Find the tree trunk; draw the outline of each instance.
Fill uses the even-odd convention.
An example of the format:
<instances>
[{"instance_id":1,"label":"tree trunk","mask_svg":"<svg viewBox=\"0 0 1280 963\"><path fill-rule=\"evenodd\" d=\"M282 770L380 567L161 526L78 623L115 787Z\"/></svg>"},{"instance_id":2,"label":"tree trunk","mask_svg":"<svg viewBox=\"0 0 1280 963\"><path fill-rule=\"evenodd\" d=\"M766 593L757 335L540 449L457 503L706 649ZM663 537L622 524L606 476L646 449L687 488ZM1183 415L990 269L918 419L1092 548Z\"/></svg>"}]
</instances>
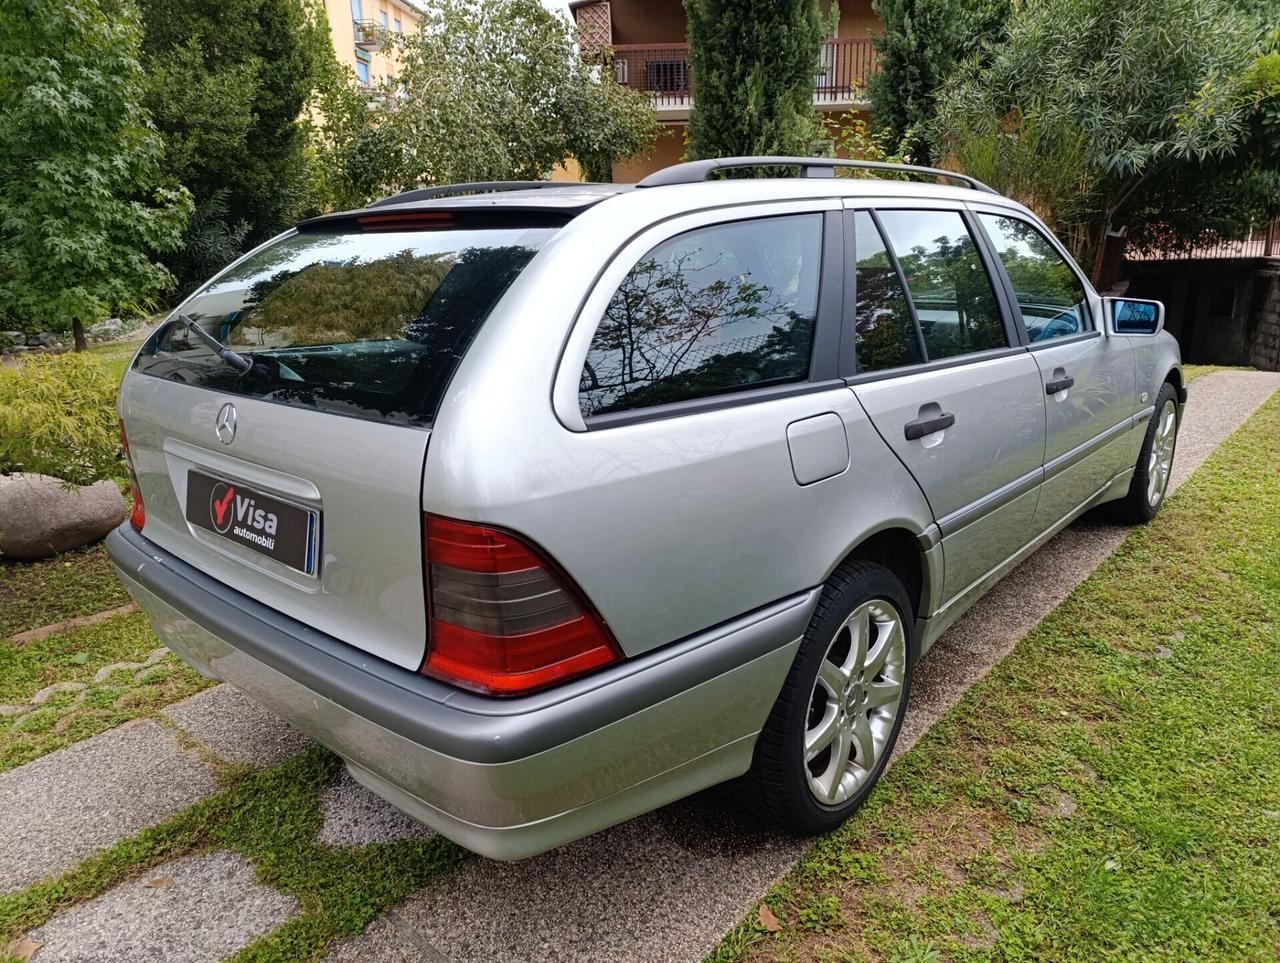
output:
<instances>
[{"instance_id":1,"label":"tree trunk","mask_svg":"<svg viewBox=\"0 0 1280 963\"><path fill-rule=\"evenodd\" d=\"M1091 278L1094 288L1101 293L1105 293L1113 288L1123 280L1126 239L1122 237L1107 236L1105 228L1098 245L1094 267Z\"/></svg>"},{"instance_id":2,"label":"tree trunk","mask_svg":"<svg viewBox=\"0 0 1280 963\"><path fill-rule=\"evenodd\" d=\"M74 318L72 322L72 329L74 341L74 351L81 352L87 349L87 340L84 327L80 319Z\"/></svg>"}]
</instances>

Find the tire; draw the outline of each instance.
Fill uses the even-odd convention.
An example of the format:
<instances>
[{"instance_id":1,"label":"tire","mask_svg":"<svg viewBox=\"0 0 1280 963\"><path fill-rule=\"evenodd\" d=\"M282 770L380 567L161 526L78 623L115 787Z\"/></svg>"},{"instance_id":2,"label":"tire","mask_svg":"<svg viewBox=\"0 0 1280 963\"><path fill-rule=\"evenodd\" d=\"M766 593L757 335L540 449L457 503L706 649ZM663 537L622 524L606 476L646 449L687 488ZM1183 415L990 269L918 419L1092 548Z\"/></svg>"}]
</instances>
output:
<instances>
[{"instance_id":1,"label":"tire","mask_svg":"<svg viewBox=\"0 0 1280 963\"><path fill-rule=\"evenodd\" d=\"M1157 394L1154 413L1149 421L1130 486L1124 498L1114 503L1110 513L1120 521L1133 524L1142 524L1154 519L1166 497L1175 452L1180 419L1175 388L1166 381Z\"/></svg>"},{"instance_id":2,"label":"tire","mask_svg":"<svg viewBox=\"0 0 1280 963\"><path fill-rule=\"evenodd\" d=\"M829 831L842 823L862 804L880 777L896 742L908 700L912 664L913 610L902 583L886 567L856 560L835 571L824 589L778 699L758 739L750 772L744 781L745 802L760 815L791 830L807 834ZM867 641L860 667L855 642L859 634ZM848 760L841 769L838 754L847 746ZM806 738L817 749L806 753ZM897 686L893 700L876 704L889 697Z\"/></svg>"}]
</instances>

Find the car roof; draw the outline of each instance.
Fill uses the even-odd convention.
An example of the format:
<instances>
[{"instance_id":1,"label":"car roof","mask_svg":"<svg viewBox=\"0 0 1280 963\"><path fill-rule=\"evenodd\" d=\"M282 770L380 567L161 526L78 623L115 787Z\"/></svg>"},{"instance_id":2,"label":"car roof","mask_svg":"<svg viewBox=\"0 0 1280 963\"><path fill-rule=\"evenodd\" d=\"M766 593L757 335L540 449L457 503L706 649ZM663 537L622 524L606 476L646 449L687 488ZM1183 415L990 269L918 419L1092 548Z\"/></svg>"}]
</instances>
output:
<instances>
[{"instance_id":1,"label":"car roof","mask_svg":"<svg viewBox=\"0 0 1280 963\"><path fill-rule=\"evenodd\" d=\"M541 214L564 224L589 208L626 195L659 195L669 199L679 196L694 206L832 197L930 200L997 203L1018 207L1022 206L989 190L880 176L734 178L656 185L548 182L506 190L494 184L462 185L405 192L379 200L364 208L323 215L299 223L299 228L315 227L335 222L409 215L416 212L441 211L470 214L518 213Z\"/></svg>"}]
</instances>

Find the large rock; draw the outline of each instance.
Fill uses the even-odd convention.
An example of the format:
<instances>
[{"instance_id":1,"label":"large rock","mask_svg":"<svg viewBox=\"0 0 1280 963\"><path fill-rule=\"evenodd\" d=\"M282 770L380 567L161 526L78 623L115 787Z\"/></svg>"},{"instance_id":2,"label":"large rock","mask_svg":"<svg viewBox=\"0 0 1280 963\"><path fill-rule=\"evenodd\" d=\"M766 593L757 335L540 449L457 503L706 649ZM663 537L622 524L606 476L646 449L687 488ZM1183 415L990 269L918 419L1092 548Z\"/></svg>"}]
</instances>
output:
<instances>
[{"instance_id":1,"label":"large rock","mask_svg":"<svg viewBox=\"0 0 1280 963\"><path fill-rule=\"evenodd\" d=\"M124 321L118 318L110 318L89 327L86 333L89 340L94 341L108 341L122 337L128 330Z\"/></svg>"},{"instance_id":2,"label":"large rock","mask_svg":"<svg viewBox=\"0 0 1280 963\"><path fill-rule=\"evenodd\" d=\"M0 331L0 348L3 348L26 344L26 335L20 331Z\"/></svg>"},{"instance_id":3,"label":"large rock","mask_svg":"<svg viewBox=\"0 0 1280 963\"><path fill-rule=\"evenodd\" d=\"M60 340L58 336L52 332L44 331L28 336L27 340L27 344L34 347L51 348L56 347L60 344Z\"/></svg>"},{"instance_id":4,"label":"large rock","mask_svg":"<svg viewBox=\"0 0 1280 963\"><path fill-rule=\"evenodd\" d=\"M88 486L67 488L62 480L51 476L28 473L0 476L0 554L22 560L36 560L73 549L100 539L123 520L127 510L125 500L117 486L110 481L101 481Z\"/></svg>"}]
</instances>

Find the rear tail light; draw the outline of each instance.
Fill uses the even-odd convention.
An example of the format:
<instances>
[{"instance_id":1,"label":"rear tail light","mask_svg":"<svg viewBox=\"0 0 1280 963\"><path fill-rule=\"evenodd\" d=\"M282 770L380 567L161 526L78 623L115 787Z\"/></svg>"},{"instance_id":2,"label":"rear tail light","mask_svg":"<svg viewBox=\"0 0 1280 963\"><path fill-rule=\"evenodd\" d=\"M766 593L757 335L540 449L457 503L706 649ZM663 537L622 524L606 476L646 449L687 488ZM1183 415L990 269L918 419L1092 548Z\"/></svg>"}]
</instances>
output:
<instances>
[{"instance_id":1,"label":"rear tail light","mask_svg":"<svg viewBox=\"0 0 1280 963\"><path fill-rule=\"evenodd\" d=\"M495 695L518 695L551 685L619 660L621 653L603 621L563 572L541 552L512 533L426 515L424 545L430 612L430 639L422 673L473 690Z\"/></svg>"},{"instance_id":2,"label":"rear tail light","mask_svg":"<svg viewBox=\"0 0 1280 963\"><path fill-rule=\"evenodd\" d=\"M123 421L119 423L120 438L130 483L133 503L129 521L134 529L141 532L145 522L145 507L133 463Z\"/></svg>"}]
</instances>

